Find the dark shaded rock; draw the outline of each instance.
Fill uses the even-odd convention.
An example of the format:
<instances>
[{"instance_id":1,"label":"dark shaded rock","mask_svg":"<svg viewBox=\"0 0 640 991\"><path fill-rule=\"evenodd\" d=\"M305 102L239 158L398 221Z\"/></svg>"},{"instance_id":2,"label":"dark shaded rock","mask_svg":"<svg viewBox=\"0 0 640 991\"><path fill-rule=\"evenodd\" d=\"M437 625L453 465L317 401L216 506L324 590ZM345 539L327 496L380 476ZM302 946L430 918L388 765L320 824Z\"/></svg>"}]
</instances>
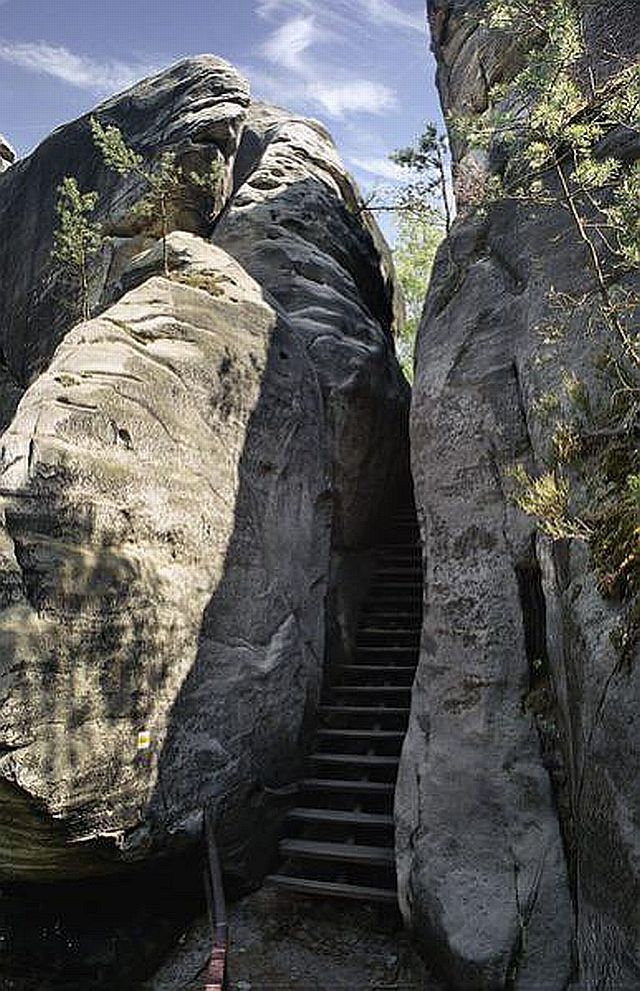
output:
<instances>
[{"instance_id":1,"label":"dark shaded rock","mask_svg":"<svg viewBox=\"0 0 640 991\"><path fill-rule=\"evenodd\" d=\"M508 470L521 461L536 473L547 466L553 426L547 405L563 396L566 375L577 374L596 403L603 387L595 366L605 341L597 328L585 332L585 314L578 309L562 336L551 333L558 321L549 290L579 298L594 288L587 257L560 207L505 203L492 206L485 217L458 219L450 244L458 275L452 280L444 250L437 263L419 338L411 427L414 480L425 545L426 600L421 663L413 697L411 724L402 759L396 805L400 890L404 914L456 989L564 989L573 978L586 991L636 987L640 972L637 910L640 795L635 769L640 751L635 715L638 706L637 649L627 670L614 643L625 614L618 603L601 598L586 548L582 544L552 545L512 506ZM435 2L431 5L441 90L447 110L483 110L486 80L508 77L517 65L517 49L496 46L496 35L477 23L483 3ZM623 59L637 52L638 4L623 2L610 5L585 4L585 28L602 77L609 71L608 46L617 37ZM613 135L609 147L628 161L636 153L626 137Z\"/></svg>"},{"instance_id":2,"label":"dark shaded rock","mask_svg":"<svg viewBox=\"0 0 640 991\"><path fill-rule=\"evenodd\" d=\"M319 375L331 439L332 483L337 494L335 543L339 546L359 545L372 524L371 508L376 506L378 494L396 472L405 451L401 441L404 425L394 415L399 393L408 392L393 358L393 340L389 332L397 320L392 263L376 227L356 214L357 192L326 130L316 122L295 117L283 111L259 105L250 109L238 158L240 179L233 197L216 228L213 240L238 260L280 305L308 352Z\"/></svg>"},{"instance_id":3,"label":"dark shaded rock","mask_svg":"<svg viewBox=\"0 0 640 991\"><path fill-rule=\"evenodd\" d=\"M412 417L413 471L427 560L425 613L421 661L413 697L411 724L403 752L396 799L398 869L403 912L458 989L507 988L509 976L517 973L517 989L564 989L571 968L572 909L562 843L549 778L542 759L535 721L525 704L532 681L517 571L530 558L530 527L506 502L506 470L528 451L529 442L518 367L513 351L516 322L526 317L531 300L515 289L489 249L477 257L470 252L464 285L438 315L438 274L420 340ZM457 257L480 232L460 229L454 243ZM523 234L521 228L510 239L510 249Z\"/></svg>"}]
</instances>

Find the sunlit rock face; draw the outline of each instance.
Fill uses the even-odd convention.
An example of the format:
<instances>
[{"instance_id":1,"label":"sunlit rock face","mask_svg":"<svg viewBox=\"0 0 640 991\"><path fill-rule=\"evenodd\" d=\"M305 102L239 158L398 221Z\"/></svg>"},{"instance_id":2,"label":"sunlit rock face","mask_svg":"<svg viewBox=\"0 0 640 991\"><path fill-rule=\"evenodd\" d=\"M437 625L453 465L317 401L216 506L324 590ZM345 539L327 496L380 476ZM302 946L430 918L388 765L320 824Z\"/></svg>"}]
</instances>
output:
<instances>
[{"instance_id":1,"label":"sunlit rock face","mask_svg":"<svg viewBox=\"0 0 640 991\"><path fill-rule=\"evenodd\" d=\"M3 782L11 801L0 803L0 836L10 837L0 853L2 874L11 878L56 876L99 868L87 839L118 835L118 856L140 857L154 841L154 829L188 828L204 802L252 782L256 760L266 781L276 780L299 743L306 707L314 704L320 670L312 648L320 636L329 522L323 503L328 485L322 457L322 404L313 368L285 320L264 301L259 287L223 252L196 240L196 250L214 279L211 292L151 277L98 318L69 331L49 367L26 393L3 439L4 557L0 655L3 659ZM32 828L35 795L55 824L50 836ZM189 236L176 234L171 241L189 257ZM58 828L72 815L71 836Z\"/></svg>"},{"instance_id":2,"label":"sunlit rock face","mask_svg":"<svg viewBox=\"0 0 640 991\"><path fill-rule=\"evenodd\" d=\"M0 173L4 172L15 162L16 156L15 150L4 136L0 133Z\"/></svg>"},{"instance_id":3,"label":"sunlit rock face","mask_svg":"<svg viewBox=\"0 0 640 991\"><path fill-rule=\"evenodd\" d=\"M25 882L88 877L175 851L198 839L203 803L214 809L226 869L246 879L265 871L273 795L298 776L298 763L318 700L329 625L345 638L350 593L342 576L366 554L406 463L408 390L395 358L392 335L397 304L390 262L378 231L351 209L358 195L324 129L276 109L252 106L247 83L225 62L205 56L189 60L97 108L100 119L120 126L129 142L151 158L173 149L185 166L221 162L223 174L217 220L211 221L186 196L169 237L171 279L163 278L157 232L129 213L141 190L135 183L107 171L92 144L88 116L57 131L30 157L10 170L0 185L0 335L10 387L0 454L2 470L0 620L0 880ZM98 211L113 238L90 272L94 319L75 325L50 259L56 187L66 173L102 194Z\"/></svg>"},{"instance_id":4,"label":"sunlit rock face","mask_svg":"<svg viewBox=\"0 0 640 991\"><path fill-rule=\"evenodd\" d=\"M100 200L96 216L110 236L99 259L92 265L91 292L94 307L115 297L119 276L132 257L152 243L154 232L130 211L143 190L136 176L122 177L106 167L93 141L87 115L54 131L32 154L15 165L3 178L0 194L0 223L2 230L14 230L14 244L6 237L0 241L0 340L6 367L23 389L48 364L55 348L80 311L75 289L51 261L52 236L56 221L57 187L66 175L74 176L83 190L99 190ZM212 56L203 56L181 63L99 106L93 113L101 120L121 127L129 142L150 161L157 160L163 152L174 152L187 169L203 170L215 160L223 169L222 197L228 195L234 158L249 98L249 84L231 65ZM204 233L206 229L191 197L186 194L178 226L188 231Z\"/></svg>"},{"instance_id":5,"label":"sunlit rock face","mask_svg":"<svg viewBox=\"0 0 640 991\"><path fill-rule=\"evenodd\" d=\"M595 289L586 257L562 208L504 202L456 222L449 246L458 270L452 285L445 250L438 259L419 336L411 424L412 466L425 549L425 607L420 666L413 695L411 724L402 757L396 801L398 875L402 910L427 951L456 989L517 989L559 991L573 982L583 989L636 987L640 972L637 906L640 855L637 710L640 697L637 650L628 668L614 645L623 613L619 603L601 598L585 546L578 542L554 545L539 535L508 498L510 467L523 462L535 473L546 470L553 426L544 410L544 397L563 395L563 378L575 373L595 398L603 386L595 365L604 343L577 312L561 338L552 340L542 332L557 321L549 290L579 298ZM487 84L514 73L522 54L476 20L485 4L468 0L433 0L430 7L441 94L446 110L469 113L486 108ZM613 46L625 61L637 56L640 8L623 0L611 5L586 4L584 27L600 79L608 72L600 57ZM627 135L610 149L627 161L639 153ZM457 162L464 167L466 148L456 147Z\"/></svg>"}]
</instances>

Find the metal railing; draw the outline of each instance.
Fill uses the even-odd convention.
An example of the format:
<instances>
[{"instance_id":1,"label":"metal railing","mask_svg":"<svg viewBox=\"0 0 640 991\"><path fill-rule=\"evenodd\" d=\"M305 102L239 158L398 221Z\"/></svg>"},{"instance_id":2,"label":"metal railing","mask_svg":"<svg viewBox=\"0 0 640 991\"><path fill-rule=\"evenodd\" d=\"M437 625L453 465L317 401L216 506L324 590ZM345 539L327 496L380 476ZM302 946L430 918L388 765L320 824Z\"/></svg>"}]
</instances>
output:
<instances>
[{"instance_id":1,"label":"metal railing","mask_svg":"<svg viewBox=\"0 0 640 991\"><path fill-rule=\"evenodd\" d=\"M212 950L205 974L204 991L224 991L227 987L226 975L228 944L228 924L220 863L215 836L213 821L210 812L205 807L203 818L204 841L207 858L204 875L209 917L213 936Z\"/></svg>"}]
</instances>

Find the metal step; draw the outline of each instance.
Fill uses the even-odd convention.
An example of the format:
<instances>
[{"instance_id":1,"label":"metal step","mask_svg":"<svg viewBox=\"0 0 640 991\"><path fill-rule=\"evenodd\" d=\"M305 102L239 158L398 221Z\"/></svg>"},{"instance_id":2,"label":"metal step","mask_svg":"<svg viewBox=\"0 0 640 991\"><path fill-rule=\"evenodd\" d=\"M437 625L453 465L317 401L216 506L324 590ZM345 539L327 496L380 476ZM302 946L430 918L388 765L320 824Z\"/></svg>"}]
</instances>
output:
<instances>
[{"instance_id":1,"label":"metal step","mask_svg":"<svg viewBox=\"0 0 640 991\"><path fill-rule=\"evenodd\" d=\"M385 768L397 768L399 764L399 758L391 756L384 756L365 754L346 754L316 753L311 755L307 758L309 762L316 764L323 764L331 767L352 766L356 769Z\"/></svg>"},{"instance_id":2,"label":"metal step","mask_svg":"<svg viewBox=\"0 0 640 991\"><path fill-rule=\"evenodd\" d=\"M386 607L380 610L368 610L362 618L362 625L357 635L368 634L370 630L382 630L390 635L395 632L415 635L416 637L420 637L422 626L422 608L418 605L413 613L408 613L399 610L395 611Z\"/></svg>"},{"instance_id":3,"label":"metal step","mask_svg":"<svg viewBox=\"0 0 640 991\"><path fill-rule=\"evenodd\" d=\"M297 839L285 839L280 842L279 847L281 854L285 857L293 859L306 859L377 866L390 866L394 864L394 851L392 847L371 846L346 843L336 843Z\"/></svg>"},{"instance_id":4,"label":"metal step","mask_svg":"<svg viewBox=\"0 0 640 991\"><path fill-rule=\"evenodd\" d=\"M361 675L375 675L381 677L393 677L396 675L406 675L407 677L416 673L416 664L344 664L335 673L342 675L350 674Z\"/></svg>"},{"instance_id":5,"label":"metal step","mask_svg":"<svg viewBox=\"0 0 640 991\"><path fill-rule=\"evenodd\" d=\"M416 626L408 626L404 629L396 626L361 626L357 634L358 641L365 639L370 640L379 639L383 642L386 640L398 640L401 636L417 645L420 638L420 627ZM375 619L374 615L369 621Z\"/></svg>"},{"instance_id":6,"label":"metal step","mask_svg":"<svg viewBox=\"0 0 640 991\"><path fill-rule=\"evenodd\" d=\"M395 889L390 888L372 887L353 884L323 881L278 874L267 876L266 882L289 892L305 895L312 895L364 901L368 903L377 902L396 904L397 900Z\"/></svg>"},{"instance_id":7,"label":"metal step","mask_svg":"<svg viewBox=\"0 0 640 991\"><path fill-rule=\"evenodd\" d=\"M416 656L418 652L415 646L404 644L382 644L378 645L372 645L358 646L356 649L356 655L369 654L397 657L412 655Z\"/></svg>"},{"instance_id":8,"label":"metal step","mask_svg":"<svg viewBox=\"0 0 640 991\"><path fill-rule=\"evenodd\" d=\"M295 808L288 813L287 819L301 823L314 823L392 828L394 823L393 816L389 815L347 810L338 810L314 808Z\"/></svg>"},{"instance_id":9,"label":"metal step","mask_svg":"<svg viewBox=\"0 0 640 991\"><path fill-rule=\"evenodd\" d=\"M377 605L386 607L379 610L387 612L389 606L401 606L405 611L409 608L417 608L422 605L422 589L420 585L412 586L408 585L404 586L400 585L376 584L370 589L368 606L370 611L377 610Z\"/></svg>"},{"instance_id":10,"label":"metal step","mask_svg":"<svg viewBox=\"0 0 640 991\"><path fill-rule=\"evenodd\" d=\"M332 697L338 695L354 695L358 696L369 695L376 697L383 698L395 695L406 695L410 697L411 691L411 686L401 685L396 686L382 685L333 685L328 693Z\"/></svg>"},{"instance_id":11,"label":"metal step","mask_svg":"<svg viewBox=\"0 0 640 991\"><path fill-rule=\"evenodd\" d=\"M341 792L346 791L353 793L385 795L393 795L396 784L389 782L358 781L339 779L307 778L300 782L301 788L306 791L318 791Z\"/></svg>"},{"instance_id":12,"label":"metal step","mask_svg":"<svg viewBox=\"0 0 640 991\"><path fill-rule=\"evenodd\" d=\"M320 715L329 716L336 715L357 717L404 716L408 716L410 712L410 706L385 706L381 705L375 706L325 705L319 709Z\"/></svg>"},{"instance_id":13,"label":"metal step","mask_svg":"<svg viewBox=\"0 0 640 991\"><path fill-rule=\"evenodd\" d=\"M360 741L382 741L389 742L393 741L402 742L405 736L404 732L391 730L339 728L335 729L327 728L323 728L317 732L317 738L321 740L334 738Z\"/></svg>"},{"instance_id":14,"label":"metal step","mask_svg":"<svg viewBox=\"0 0 640 991\"><path fill-rule=\"evenodd\" d=\"M421 603L412 603L408 606L401 601L393 603L393 608L386 608L383 603L367 601L363 607L363 620L370 622L374 619L376 623L397 623L401 621L408 624L413 624L413 628L421 629Z\"/></svg>"},{"instance_id":15,"label":"metal step","mask_svg":"<svg viewBox=\"0 0 640 991\"><path fill-rule=\"evenodd\" d=\"M344 665L334 679L334 687L339 688L338 675L348 679L350 683L358 682L375 685L384 684L390 686L406 687L412 685L416 672L416 666L379 664L363 664Z\"/></svg>"},{"instance_id":16,"label":"metal step","mask_svg":"<svg viewBox=\"0 0 640 991\"><path fill-rule=\"evenodd\" d=\"M378 683L380 679L380 672L388 671L390 675L395 671L404 674L417 671L419 655L418 649L411 649L404 655L396 655L386 647L378 650L367 647L356 648L356 653L349 664L343 665L341 669L336 669L336 675L331 683L339 684L339 676L342 671L354 669L353 673L357 675L368 672L375 677L373 684ZM362 680L358 676L358 681Z\"/></svg>"},{"instance_id":17,"label":"metal step","mask_svg":"<svg viewBox=\"0 0 640 991\"><path fill-rule=\"evenodd\" d=\"M417 582L421 582L423 573L420 565L409 562L405 563L401 562L389 562L383 565L379 565L375 570L374 577L386 577L391 575L395 576L410 577Z\"/></svg>"},{"instance_id":18,"label":"metal step","mask_svg":"<svg viewBox=\"0 0 640 991\"><path fill-rule=\"evenodd\" d=\"M345 663L328 664L320 709L315 752L306 758L307 777L299 783L298 805L286 815L288 835L280 843L280 853L287 862L281 873L272 874L266 881L288 892L396 904L393 839L393 801L400 751L410 716L411 687L419 661L423 603L423 559L415 512L411 505L394 517L377 557L376 568L357 631L355 655Z\"/></svg>"},{"instance_id":19,"label":"metal step","mask_svg":"<svg viewBox=\"0 0 640 991\"><path fill-rule=\"evenodd\" d=\"M420 579L408 574L396 574L392 575L379 575L374 576L371 584L370 593L378 592L382 589L389 589L401 592L405 597L409 592L412 595L422 591L422 583Z\"/></svg>"},{"instance_id":20,"label":"metal step","mask_svg":"<svg viewBox=\"0 0 640 991\"><path fill-rule=\"evenodd\" d=\"M417 630L415 634L398 633L398 630L387 630L387 637L378 633L365 636L361 634L357 637L356 644L356 650L364 652L368 650L379 648L379 651L397 648L404 648L408 651L414 653L417 658L420 651L420 640Z\"/></svg>"}]
</instances>

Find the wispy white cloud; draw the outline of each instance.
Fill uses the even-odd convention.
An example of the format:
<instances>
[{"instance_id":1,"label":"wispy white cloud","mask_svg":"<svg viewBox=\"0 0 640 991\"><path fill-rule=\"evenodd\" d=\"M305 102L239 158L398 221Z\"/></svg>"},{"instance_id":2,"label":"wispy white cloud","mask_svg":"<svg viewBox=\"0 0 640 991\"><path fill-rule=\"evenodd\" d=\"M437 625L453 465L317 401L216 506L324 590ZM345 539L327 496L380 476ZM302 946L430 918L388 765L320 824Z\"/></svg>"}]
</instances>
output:
<instances>
[{"instance_id":1,"label":"wispy white cloud","mask_svg":"<svg viewBox=\"0 0 640 991\"><path fill-rule=\"evenodd\" d=\"M284 22L268 39L262 47L262 52L268 60L288 70L301 73L305 73L304 56L318 38L315 19L313 15L294 17Z\"/></svg>"},{"instance_id":2,"label":"wispy white cloud","mask_svg":"<svg viewBox=\"0 0 640 991\"><path fill-rule=\"evenodd\" d=\"M308 98L322 106L331 117L340 119L350 112L363 112L373 114L379 114L393 107L396 102L396 94L392 89L381 83L360 79L355 79L340 83L332 83L322 80L318 80L309 83L306 89Z\"/></svg>"},{"instance_id":3,"label":"wispy white cloud","mask_svg":"<svg viewBox=\"0 0 640 991\"><path fill-rule=\"evenodd\" d=\"M422 9L419 12L417 3L413 5L415 10L409 11L401 8L389 0L359 0L375 24L382 26L388 26L415 31L426 34L426 11L424 3L420 5Z\"/></svg>"},{"instance_id":4,"label":"wispy white cloud","mask_svg":"<svg viewBox=\"0 0 640 991\"><path fill-rule=\"evenodd\" d=\"M45 42L25 42L21 43L0 41L0 60L16 65L24 69L56 78L76 87L93 91L97 93L113 93L127 88L140 79L157 71L157 67L143 63L128 63L118 60L95 60L86 56L75 54L65 47L52 45Z\"/></svg>"},{"instance_id":5,"label":"wispy white cloud","mask_svg":"<svg viewBox=\"0 0 640 991\"><path fill-rule=\"evenodd\" d=\"M366 157L362 158L356 157L352 157L349 162L356 167L369 174L390 181L404 181L408 178L406 170L397 165L388 159L381 157Z\"/></svg>"},{"instance_id":6,"label":"wispy white cloud","mask_svg":"<svg viewBox=\"0 0 640 991\"><path fill-rule=\"evenodd\" d=\"M396 0L327 0L321 5L315 0L258 0L256 10L259 16L268 20L280 14L301 15L308 13L320 14L325 22L345 26L353 23L356 19L366 27L367 23L377 27L389 26L426 34L426 6L423 0L411 0L400 6Z\"/></svg>"},{"instance_id":7,"label":"wispy white cloud","mask_svg":"<svg viewBox=\"0 0 640 991\"><path fill-rule=\"evenodd\" d=\"M260 54L279 70L287 71L287 78L279 78L277 73L272 75L267 86L270 93L284 94L290 98L294 95L312 106L320 108L330 117L340 120L350 113L378 114L393 107L396 102L395 90L382 82L353 75L324 51L322 58L315 49L323 43L335 44L338 35L336 18L341 18L340 6L343 0L335 0L333 5L320 8L323 14L306 13L311 9L310 0L296 0L297 13L292 13L291 0L260 0L257 9L262 16L272 21L284 12L286 18L278 24L260 48Z\"/></svg>"},{"instance_id":8,"label":"wispy white cloud","mask_svg":"<svg viewBox=\"0 0 640 991\"><path fill-rule=\"evenodd\" d=\"M283 8L287 6L288 0L259 0L256 7L256 11L259 16L265 18L269 18ZM300 9L308 9L308 5L303 0L300 5Z\"/></svg>"}]
</instances>

